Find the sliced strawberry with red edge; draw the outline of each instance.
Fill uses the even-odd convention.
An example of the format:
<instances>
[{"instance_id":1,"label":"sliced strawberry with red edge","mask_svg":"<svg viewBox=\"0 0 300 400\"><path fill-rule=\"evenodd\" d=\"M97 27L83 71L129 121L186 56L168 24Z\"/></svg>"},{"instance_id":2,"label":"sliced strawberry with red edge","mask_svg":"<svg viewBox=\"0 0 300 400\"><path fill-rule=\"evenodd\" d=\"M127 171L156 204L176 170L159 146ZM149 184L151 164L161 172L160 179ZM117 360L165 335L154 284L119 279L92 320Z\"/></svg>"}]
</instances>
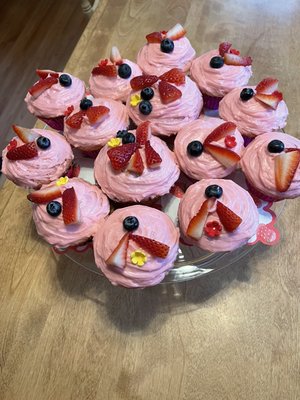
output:
<instances>
[{"instance_id":1,"label":"sliced strawberry with red edge","mask_svg":"<svg viewBox=\"0 0 300 400\"><path fill-rule=\"evenodd\" d=\"M86 111L86 115L90 123L91 124L95 124L100 122L107 116L110 111L110 109L109 108L105 106L99 105L100 106L95 106L89 107Z\"/></svg>"},{"instance_id":2,"label":"sliced strawberry with red edge","mask_svg":"<svg viewBox=\"0 0 300 400\"><path fill-rule=\"evenodd\" d=\"M40 135L34 132L33 130L26 128L21 127L16 125L12 125L12 127L14 131L23 142L26 143L34 142Z\"/></svg>"},{"instance_id":3,"label":"sliced strawberry with red edge","mask_svg":"<svg viewBox=\"0 0 300 400\"><path fill-rule=\"evenodd\" d=\"M269 77L264 79L256 86L256 93L269 94L269 95L276 91L277 91L279 82L278 80L274 78Z\"/></svg>"},{"instance_id":4,"label":"sliced strawberry with red edge","mask_svg":"<svg viewBox=\"0 0 300 400\"><path fill-rule=\"evenodd\" d=\"M117 75L117 69L115 65L98 65L98 66L93 68L92 73L92 75L101 75L111 77L116 77Z\"/></svg>"},{"instance_id":5,"label":"sliced strawberry with red edge","mask_svg":"<svg viewBox=\"0 0 300 400\"><path fill-rule=\"evenodd\" d=\"M67 189L65 189L62 195L63 214L63 218L65 225L71 225L79 223L80 219L80 213L78 200L76 194L76 193L73 187Z\"/></svg>"},{"instance_id":6,"label":"sliced strawberry with red edge","mask_svg":"<svg viewBox=\"0 0 300 400\"><path fill-rule=\"evenodd\" d=\"M6 155L9 160L22 160L31 159L37 156L38 154L37 147L35 142L31 142L15 148L8 151Z\"/></svg>"},{"instance_id":7,"label":"sliced strawberry with red edge","mask_svg":"<svg viewBox=\"0 0 300 400\"><path fill-rule=\"evenodd\" d=\"M169 250L169 246L153 239L148 238L143 236L132 234L130 234L130 239L140 246L140 247L151 255L155 257L161 258L165 258L168 256Z\"/></svg>"},{"instance_id":8,"label":"sliced strawberry with red edge","mask_svg":"<svg viewBox=\"0 0 300 400\"><path fill-rule=\"evenodd\" d=\"M159 90L161 101L164 104L168 104L177 100L182 97L182 92L176 87L164 81L160 81L159 84Z\"/></svg>"},{"instance_id":9,"label":"sliced strawberry with red edge","mask_svg":"<svg viewBox=\"0 0 300 400\"><path fill-rule=\"evenodd\" d=\"M16 139L12 139L9 143L7 147L7 151L9 151L17 147L18 143Z\"/></svg>"},{"instance_id":10,"label":"sliced strawberry with red edge","mask_svg":"<svg viewBox=\"0 0 300 400\"><path fill-rule=\"evenodd\" d=\"M148 140L145 145L145 153L146 161L148 168L155 168L159 167L162 161L162 159L160 155L155 151L151 145L149 140Z\"/></svg>"},{"instance_id":11,"label":"sliced strawberry with red edge","mask_svg":"<svg viewBox=\"0 0 300 400\"><path fill-rule=\"evenodd\" d=\"M248 66L252 65L252 61L251 57L248 56L244 57L231 53L225 53L224 58L224 62L226 65L241 66Z\"/></svg>"},{"instance_id":12,"label":"sliced strawberry with red edge","mask_svg":"<svg viewBox=\"0 0 300 400\"><path fill-rule=\"evenodd\" d=\"M145 145L147 141L148 140L149 140L151 134L150 121L145 121L138 126L136 130L136 142L140 145Z\"/></svg>"},{"instance_id":13,"label":"sliced strawberry with red edge","mask_svg":"<svg viewBox=\"0 0 300 400\"><path fill-rule=\"evenodd\" d=\"M232 45L231 43L227 42L222 42L219 46L219 53L221 57L224 57L225 53L228 53Z\"/></svg>"},{"instance_id":14,"label":"sliced strawberry with red edge","mask_svg":"<svg viewBox=\"0 0 300 400\"><path fill-rule=\"evenodd\" d=\"M236 125L232 122L227 122L223 123L217 127L208 135L204 141L204 145L208 144L209 143L218 141L224 138L228 135L232 135L234 134L236 129Z\"/></svg>"},{"instance_id":15,"label":"sliced strawberry with red edge","mask_svg":"<svg viewBox=\"0 0 300 400\"><path fill-rule=\"evenodd\" d=\"M118 244L117 246L107 260L105 261L107 265L114 266L120 268L124 268L126 265L127 253L129 241L129 233L126 233L121 239Z\"/></svg>"},{"instance_id":16,"label":"sliced strawberry with red edge","mask_svg":"<svg viewBox=\"0 0 300 400\"><path fill-rule=\"evenodd\" d=\"M74 129L78 129L80 128L83 121L83 116L84 118L85 112L81 110L79 112L75 113L67 118L66 120L66 124L70 127Z\"/></svg>"},{"instance_id":17,"label":"sliced strawberry with red edge","mask_svg":"<svg viewBox=\"0 0 300 400\"><path fill-rule=\"evenodd\" d=\"M111 62L112 62L118 65L122 64L123 61L118 48L115 46L113 46L111 50L110 58Z\"/></svg>"},{"instance_id":18,"label":"sliced strawberry with red edge","mask_svg":"<svg viewBox=\"0 0 300 400\"><path fill-rule=\"evenodd\" d=\"M134 173L138 175L140 175L143 173L144 169L144 165L139 149L137 149L130 159L127 169L129 171Z\"/></svg>"},{"instance_id":19,"label":"sliced strawberry with red edge","mask_svg":"<svg viewBox=\"0 0 300 400\"><path fill-rule=\"evenodd\" d=\"M177 40L181 38L186 35L186 30L183 28L181 24L178 23L166 33L166 37L172 40Z\"/></svg>"},{"instance_id":20,"label":"sliced strawberry with red edge","mask_svg":"<svg viewBox=\"0 0 300 400\"><path fill-rule=\"evenodd\" d=\"M211 198L204 201L200 208L198 212L191 220L188 226L187 230L186 235L196 240L199 240L202 236L204 228L208 215L209 212L215 201L216 200Z\"/></svg>"},{"instance_id":21,"label":"sliced strawberry with red edge","mask_svg":"<svg viewBox=\"0 0 300 400\"><path fill-rule=\"evenodd\" d=\"M41 79L32 86L28 91L31 95L35 98L39 97L42 93L48 89L53 85L57 83L58 83L58 79L54 77L50 76L49 76L45 79Z\"/></svg>"},{"instance_id":22,"label":"sliced strawberry with red edge","mask_svg":"<svg viewBox=\"0 0 300 400\"><path fill-rule=\"evenodd\" d=\"M276 189L280 192L284 192L288 190L291 184L297 170L299 166L300 158L300 150L296 148L293 152L290 148L289 151L281 153L275 157L275 179Z\"/></svg>"},{"instance_id":23,"label":"sliced strawberry with red edge","mask_svg":"<svg viewBox=\"0 0 300 400\"><path fill-rule=\"evenodd\" d=\"M134 90L141 90L147 87L151 87L153 84L157 82L159 78L157 76L153 75L141 75L133 78L130 82L131 88Z\"/></svg>"},{"instance_id":24,"label":"sliced strawberry with red edge","mask_svg":"<svg viewBox=\"0 0 300 400\"><path fill-rule=\"evenodd\" d=\"M267 94L257 93L255 94L255 98L268 106L275 110L277 109L279 103L283 100L283 96L281 92L277 91L276 91L269 95Z\"/></svg>"},{"instance_id":25,"label":"sliced strawberry with red edge","mask_svg":"<svg viewBox=\"0 0 300 400\"><path fill-rule=\"evenodd\" d=\"M166 82L173 83L177 85L181 85L185 83L185 75L183 71L181 69L177 68L173 68L160 76L159 79Z\"/></svg>"},{"instance_id":26,"label":"sliced strawberry with red edge","mask_svg":"<svg viewBox=\"0 0 300 400\"><path fill-rule=\"evenodd\" d=\"M236 55L240 55L240 51L236 50L238 49L231 48L229 52Z\"/></svg>"},{"instance_id":27,"label":"sliced strawberry with red edge","mask_svg":"<svg viewBox=\"0 0 300 400\"><path fill-rule=\"evenodd\" d=\"M65 116L69 116L74 110L74 106L72 105L70 106L65 110L64 114Z\"/></svg>"},{"instance_id":28,"label":"sliced strawberry with red edge","mask_svg":"<svg viewBox=\"0 0 300 400\"><path fill-rule=\"evenodd\" d=\"M206 144L205 149L207 151L219 162L224 166L227 168L235 166L240 160L240 156L236 153L229 149L213 145L209 143L210 144Z\"/></svg>"},{"instance_id":29,"label":"sliced strawberry with red edge","mask_svg":"<svg viewBox=\"0 0 300 400\"><path fill-rule=\"evenodd\" d=\"M232 232L237 229L240 224L241 224L242 220L239 216L232 211L222 203L218 201L217 202L217 206L216 211L222 224L227 232Z\"/></svg>"},{"instance_id":30,"label":"sliced strawberry with red edge","mask_svg":"<svg viewBox=\"0 0 300 400\"><path fill-rule=\"evenodd\" d=\"M47 203L58 198L62 196L61 188L59 186L55 185L47 188L38 190L28 194L27 197L28 200L34 203L40 204Z\"/></svg>"},{"instance_id":31,"label":"sliced strawberry with red edge","mask_svg":"<svg viewBox=\"0 0 300 400\"><path fill-rule=\"evenodd\" d=\"M163 41L163 36L161 32L153 32L151 33L147 35L146 34L146 39L148 43L161 43L162 39Z\"/></svg>"},{"instance_id":32,"label":"sliced strawberry with red edge","mask_svg":"<svg viewBox=\"0 0 300 400\"><path fill-rule=\"evenodd\" d=\"M115 147L112 148L108 150L107 154L111 162L113 170L121 171L124 170L127 166L129 162L131 157L138 147L138 143L128 143L130 144L125 144L121 146Z\"/></svg>"},{"instance_id":33,"label":"sliced strawberry with red edge","mask_svg":"<svg viewBox=\"0 0 300 400\"><path fill-rule=\"evenodd\" d=\"M48 76L49 75L55 78L59 78L59 73L56 72L52 70L46 70L36 69L36 72L39 77L43 79L47 78Z\"/></svg>"}]
</instances>

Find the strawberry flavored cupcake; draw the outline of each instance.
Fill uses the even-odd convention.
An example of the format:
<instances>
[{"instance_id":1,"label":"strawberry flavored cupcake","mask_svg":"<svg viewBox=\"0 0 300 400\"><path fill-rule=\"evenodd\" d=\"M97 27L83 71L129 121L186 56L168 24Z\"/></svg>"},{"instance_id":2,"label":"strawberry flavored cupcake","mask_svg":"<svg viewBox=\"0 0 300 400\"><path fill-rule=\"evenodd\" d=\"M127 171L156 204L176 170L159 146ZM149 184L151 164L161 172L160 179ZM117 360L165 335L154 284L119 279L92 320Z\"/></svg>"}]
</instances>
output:
<instances>
[{"instance_id":1,"label":"strawberry flavored cupcake","mask_svg":"<svg viewBox=\"0 0 300 400\"><path fill-rule=\"evenodd\" d=\"M137 56L137 62L138 64L145 74L152 75L150 74L160 75L172 68L179 68L186 72L190 69L191 63L195 55L195 51L191 45L190 41L185 37L186 31L180 24L176 24L173 28L168 31L156 32L151 33L146 36L147 42L140 50Z\"/></svg>"},{"instance_id":2,"label":"strawberry flavored cupcake","mask_svg":"<svg viewBox=\"0 0 300 400\"><path fill-rule=\"evenodd\" d=\"M125 102L131 91L130 81L133 77L141 75L142 71L138 65L127 59L122 59L122 58L117 47L113 47L111 52L110 59L100 60L99 64L92 71L89 81L90 90L92 95L96 98L100 97L101 98L106 97L115 100Z\"/></svg>"},{"instance_id":3,"label":"strawberry flavored cupcake","mask_svg":"<svg viewBox=\"0 0 300 400\"><path fill-rule=\"evenodd\" d=\"M222 178L227 176L235 170L240 160L244 147L244 141L235 124L230 122L225 122L218 118L211 118L205 116L188 124L178 132L175 140L174 151L182 171L188 176L196 180L200 180L206 178Z\"/></svg>"},{"instance_id":4,"label":"strawberry flavored cupcake","mask_svg":"<svg viewBox=\"0 0 300 400\"><path fill-rule=\"evenodd\" d=\"M257 197L267 201L276 201L284 199L294 198L300 196L300 140L290 135L279 132L266 133L255 138L246 148L241 161L241 166L247 180L250 191Z\"/></svg>"},{"instance_id":5,"label":"strawberry flavored cupcake","mask_svg":"<svg viewBox=\"0 0 300 400\"><path fill-rule=\"evenodd\" d=\"M13 125L13 129L18 136L14 137L9 144L3 151L2 155L3 157L2 172L10 180L19 186L36 189L43 185L55 180L64 175L71 165L74 158L71 147L67 142L63 136L53 131L41 129L28 129Z\"/></svg>"},{"instance_id":6,"label":"strawberry flavored cupcake","mask_svg":"<svg viewBox=\"0 0 300 400\"><path fill-rule=\"evenodd\" d=\"M177 181L180 173L174 154L170 151L165 143L161 139L151 136L150 122L146 121L137 128L136 132L128 133L127 131L123 137L119 136L111 139L108 143L100 152L95 161L94 167L95 179L103 191L109 198L118 202L140 202L158 197L168 193L173 184Z\"/></svg>"},{"instance_id":7,"label":"strawberry flavored cupcake","mask_svg":"<svg viewBox=\"0 0 300 400\"><path fill-rule=\"evenodd\" d=\"M129 115L134 122L138 125L146 120L151 120L152 133L156 135L170 136L175 134L188 123L198 118L203 106L203 101L201 93L194 82L190 78L186 77L182 70L174 68L159 77L152 75L145 75L133 78L130 83L133 91L127 100L126 106Z\"/></svg>"},{"instance_id":8,"label":"strawberry flavored cupcake","mask_svg":"<svg viewBox=\"0 0 300 400\"><path fill-rule=\"evenodd\" d=\"M67 73L59 73L48 70L36 70L39 80L29 89L25 99L28 111L54 129L59 131L63 131L63 123L65 112L69 106L78 102L85 96L85 85L83 81Z\"/></svg>"},{"instance_id":9,"label":"strawberry flavored cupcake","mask_svg":"<svg viewBox=\"0 0 300 400\"><path fill-rule=\"evenodd\" d=\"M221 252L234 250L246 244L251 237L256 233L259 222L259 217L257 208L252 198L248 192L231 180L217 179L204 179L189 187L180 203L178 213L180 228L185 241L210 252Z\"/></svg>"},{"instance_id":10,"label":"strawberry flavored cupcake","mask_svg":"<svg viewBox=\"0 0 300 400\"><path fill-rule=\"evenodd\" d=\"M224 120L235 122L239 130L244 136L251 138L271 131L280 129L285 127L288 114L288 109L286 104L283 99L282 93L277 90L278 86L278 79L266 78L255 87L251 86L237 88L228 93L220 103L219 110L219 114Z\"/></svg>"},{"instance_id":11,"label":"strawberry flavored cupcake","mask_svg":"<svg viewBox=\"0 0 300 400\"><path fill-rule=\"evenodd\" d=\"M44 238L48 243L57 247L66 247L81 244L90 239L96 232L97 225L103 223L104 218L109 214L110 206L107 198L98 187L78 178L69 179L65 177L57 181L43 187L39 190L31 193L26 197L33 203L33 219L35 223L38 234Z\"/></svg>"},{"instance_id":12,"label":"strawberry flavored cupcake","mask_svg":"<svg viewBox=\"0 0 300 400\"><path fill-rule=\"evenodd\" d=\"M126 111L126 107L120 102L105 98L101 99L95 99L90 96L89 97L82 99L80 103L69 109L70 114L66 117L65 122L64 134L69 143L73 146L87 152L98 151L104 146L111 137L116 135L119 130L125 130L129 124L129 119Z\"/></svg>"},{"instance_id":13,"label":"strawberry flavored cupcake","mask_svg":"<svg viewBox=\"0 0 300 400\"><path fill-rule=\"evenodd\" d=\"M174 225L171 219L164 213L156 209L139 205L135 205L116 210L106 219L104 223L98 224L98 229L94 238L94 253L97 266L110 281L114 285L118 285L130 288L142 288L155 285L161 282L170 269L172 268L176 259L179 245L179 231Z\"/></svg>"},{"instance_id":14,"label":"strawberry flavored cupcake","mask_svg":"<svg viewBox=\"0 0 300 400\"><path fill-rule=\"evenodd\" d=\"M227 42L224 42L219 45L219 49L212 50L195 59L192 63L190 72L192 78L198 85L203 95L205 108L214 110L218 109L219 102L227 93L236 88L247 84L252 74L252 70L251 67L252 61L250 57L241 57L239 51L231 48L231 44Z\"/></svg>"}]
</instances>

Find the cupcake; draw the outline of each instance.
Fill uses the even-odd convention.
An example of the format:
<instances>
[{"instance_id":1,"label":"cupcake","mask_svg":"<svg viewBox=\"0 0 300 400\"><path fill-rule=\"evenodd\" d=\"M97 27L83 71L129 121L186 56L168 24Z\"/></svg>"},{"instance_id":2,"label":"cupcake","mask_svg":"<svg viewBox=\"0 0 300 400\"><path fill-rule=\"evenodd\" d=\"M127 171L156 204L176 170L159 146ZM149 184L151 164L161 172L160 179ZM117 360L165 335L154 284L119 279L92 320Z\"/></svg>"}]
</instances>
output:
<instances>
[{"instance_id":1,"label":"cupcake","mask_svg":"<svg viewBox=\"0 0 300 400\"><path fill-rule=\"evenodd\" d=\"M256 232L259 222L259 217L257 208L252 198L248 192L231 180L217 179L204 179L189 187L183 197L179 206L178 215L180 227L183 237L186 242L211 252L218 252L231 251L245 245L248 241Z\"/></svg>"},{"instance_id":2,"label":"cupcake","mask_svg":"<svg viewBox=\"0 0 300 400\"><path fill-rule=\"evenodd\" d=\"M179 236L178 230L168 216L162 212L153 208L139 205L136 205L116 210L106 219L104 223L98 224L98 228L94 240L94 252L96 265L111 282L113 285L119 285L130 288L142 288L155 285L162 281L169 270L172 268L178 252Z\"/></svg>"},{"instance_id":3,"label":"cupcake","mask_svg":"<svg viewBox=\"0 0 300 400\"><path fill-rule=\"evenodd\" d=\"M73 146L87 152L96 151L103 147L111 137L115 135L120 130L124 130L129 126L129 121L125 106L120 102L106 98L100 99L95 99L91 97L87 97L70 110L72 112L65 118L65 123L64 134L69 143Z\"/></svg>"},{"instance_id":4,"label":"cupcake","mask_svg":"<svg viewBox=\"0 0 300 400\"><path fill-rule=\"evenodd\" d=\"M180 130L177 135L175 140L174 149L180 168L187 176L196 180L211 178L222 178L227 176L233 172L237 166L244 148L244 141L235 124L230 122L225 122L218 118L201 117L201 118L190 123Z\"/></svg>"},{"instance_id":5,"label":"cupcake","mask_svg":"<svg viewBox=\"0 0 300 400\"><path fill-rule=\"evenodd\" d=\"M205 108L216 110L218 107L220 101L227 93L236 88L247 84L252 74L252 70L251 67L252 61L250 57L241 57L239 51L231 48L231 44L227 42L224 42L219 45L219 49L213 50L210 51L193 60L190 72L192 78L198 85L203 95Z\"/></svg>"},{"instance_id":6,"label":"cupcake","mask_svg":"<svg viewBox=\"0 0 300 400\"><path fill-rule=\"evenodd\" d=\"M36 189L43 185L55 180L64 175L72 163L74 157L70 146L62 135L52 131L43 129L28 129L13 125L13 129L18 136L14 137L3 151L2 155L3 159L2 172L10 180L19 186Z\"/></svg>"},{"instance_id":7,"label":"cupcake","mask_svg":"<svg viewBox=\"0 0 300 400\"><path fill-rule=\"evenodd\" d=\"M65 113L68 107L69 106L78 102L85 96L85 85L83 81L69 74L56 72L48 70L36 70L39 80L29 89L25 99L28 111L54 129L59 131L63 131L63 122Z\"/></svg>"},{"instance_id":8,"label":"cupcake","mask_svg":"<svg viewBox=\"0 0 300 400\"><path fill-rule=\"evenodd\" d=\"M202 108L203 102L201 93L194 82L189 78L178 68L174 68L159 77L152 75L145 75L133 78L130 83L133 91L127 100L126 106L129 115L134 122L138 125L146 120L150 120L153 134L168 136L175 134L188 123L198 118Z\"/></svg>"},{"instance_id":9,"label":"cupcake","mask_svg":"<svg viewBox=\"0 0 300 400\"><path fill-rule=\"evenodd\" d=\"M191 45L190 41L185 37L186 31L180 24L176 24L173 28L168 31L156 32L151 33L146 36L147 42L139 51L137 57L137 62L138 64L145 74L153 74L160 75L172 68L179 68L186 72L190 69L191 63L195 55L195 51Z\"/></svg>"},{"instance_id":10,"label":"cupcake","mask_svg":"<svg viewBox=\"0 0 300 400\"><path fill-rule=\"evenodd\" d=\"M125 102L130 92L131 92L130 81L133 77L141 75L142 72L139 66L133 62L127 59L122 59L118 49L116 47L112 47L110 59L100 60L99 64L92 70L89 82L90 90L93 97L98 98L106 97L115 100Z\"/></svg>"},{"instance_id":11,"label":"cupcake","mask_svg":"<svg viewBox=\"0 0 300 400\"><path fill-rule=\"evenodd\" d=\"M278 86L278 79L266 78L255 87L251 86L245 87L240 87L233 90L224 97L219 106L219 113L220 117L227 121L231 121L235 123L242 134L247 137L254 137L271 131L280 129L285 127L288 114L287 106L283 99L282 93L277 90Z\"/></svg>"},{"instance_id":12,"label":"cupcake","mask_svg":"<svg viewBox=\"0 0 300 400\"><path fill-rule=\"evenodd\" d=\"M284 199L294 198L300 196L300 169L299 165L300 159L300 141L294 137L280 132L271 132L256 137L245 150L241 160L241 168L245 175L248 182L249 190L257 197L267 201L276 201Z\"/></svg>"},{"instance_id":13,"label":"cupcake","mask_svg":"<svg viewBox=\"0 0 300 400\"><path fill-rule=\"evenodd\" d=\"M137 128L136 132L124 132L123 138L119 137L112 138L104 148L100 152L95 161L94 167L95 179L103 191L109 198L118 202L140 202L158 197L168 193L173 184L177 181L180 172L174 154L170 151L165 143L159 138L151 136L150 122L146 121Z\"/></svg>"},{"instance_id":14,"label":"cupcake","mask_svg":"<svg viewBox=\"0 0 300 400\"><path fill-rule=\"evenodd\" d=\"M108 215L110 208L108 199L101 191L98 187L78 178L69 179L65 177L42 188L38 191L32 192L27 196L29 200L33 202L33 219L35 223L38 234L44 238L48 243L57 247L66 247L84 243L91 238L95 234L97 225L103 223L103 219Z\"/></svg>"}]
</instances>

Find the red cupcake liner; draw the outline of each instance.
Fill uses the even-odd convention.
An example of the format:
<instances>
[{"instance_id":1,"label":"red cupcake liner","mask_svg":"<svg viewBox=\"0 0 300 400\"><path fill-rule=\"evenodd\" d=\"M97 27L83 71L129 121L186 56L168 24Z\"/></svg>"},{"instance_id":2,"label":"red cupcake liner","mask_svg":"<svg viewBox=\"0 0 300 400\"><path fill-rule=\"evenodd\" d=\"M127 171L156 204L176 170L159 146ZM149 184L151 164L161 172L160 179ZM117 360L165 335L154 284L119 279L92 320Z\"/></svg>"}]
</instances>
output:
<instances>
[{"instance_id":1,"label":"red cupcake liner","mask_svg":"<svg viewBox=\"0 0 300 400\"><path fill-rule=\"evenodd\" d=\"M244 146L246 147L256 138L254 137L250 137L243 135L242 134L244 141Z\"/></svg>"},{"instance_id":2,"label":"red cupcake liner","mask_svg":"<svg viewBox=\"0 0 300 400\"><path fill-rule=\"evenodd\" d=\"M211 96L204 94L203 95L203 99L204 105L203 103L204 108L212 110L218 110L220 101L222 100L222 97L217 97Z\"/></svg>"},{"instance_id":3,"label":"red cupcake liner","mask_svg":"<svg viewBox=\"0 0 300 400\"><path fill-rule=\"evenodd\" d=\"M59 131L59 132L63 132L64 130L64 116L58 116L60 117L51 118L37 117L53 129Z\"/></svg>"},{"instance_id":4,"label":"red cupcake liner","mask_svg":"<svg viewBox=\"0 0 300 400\"><path fill-rule=\"evenodd\" d=\"M248 180L246 180L246 183L250 194L255 197L261 200L268 202L275 202L283 200L284 199L276 198L272 197L262 193L250 184Z\"/></svg>"}]
</instances>

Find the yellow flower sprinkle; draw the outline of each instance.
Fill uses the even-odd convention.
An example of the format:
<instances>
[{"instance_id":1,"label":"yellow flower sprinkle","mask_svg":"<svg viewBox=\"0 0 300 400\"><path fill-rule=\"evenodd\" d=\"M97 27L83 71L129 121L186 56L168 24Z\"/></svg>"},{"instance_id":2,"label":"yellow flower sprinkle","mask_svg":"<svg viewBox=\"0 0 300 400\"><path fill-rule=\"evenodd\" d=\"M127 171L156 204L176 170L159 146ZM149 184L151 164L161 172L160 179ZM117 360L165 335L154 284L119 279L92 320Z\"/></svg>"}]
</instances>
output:
<instances>
[{"instance_id":1,"label":"yellow flower sprinkle","mask_svg":"<svg viewBox=\"0 0 300 400\"><path fill-rule=\"evenodd\" d=\"M107 143L110 148L116 147L120 145L122 141L120 138L111 138Z\"/></svg>"},{"instance_id":2,"label":"yellow flower sprinkle","mask_svg":"<svg viewBox=\"0 0 300 400\"><path fill-rule=\"evenodd\" d=\"M147 262L147 258L146 254L143 251L139 250L135 250L137 251L132 252L130 256L131 257L131 261L133 264L138 266L141 267Z\"/></svg>"},{"instance_id":3,"label":"yellow flower sprinkle","mask_svg":"<svg viewBox=\"0 0 300 400\"><path fill-rule=\"evenodd\" d=\"M131 106L136 107L142 100L140 95L139 94L135 94L131 96L130 103Z\"/></svg>"},{"instance_id":4,"label":"yellow flower sprinkle","mask_svg":"<svg viewBox=\"0 0 300 400\"><path fill-rule=\"evenodd\" d=\"M61 186L66 184L68 182L69 178L66 176L64 177L62 177L57 180L56 183L57 186Z\"/></svg>"}]
</instances>

